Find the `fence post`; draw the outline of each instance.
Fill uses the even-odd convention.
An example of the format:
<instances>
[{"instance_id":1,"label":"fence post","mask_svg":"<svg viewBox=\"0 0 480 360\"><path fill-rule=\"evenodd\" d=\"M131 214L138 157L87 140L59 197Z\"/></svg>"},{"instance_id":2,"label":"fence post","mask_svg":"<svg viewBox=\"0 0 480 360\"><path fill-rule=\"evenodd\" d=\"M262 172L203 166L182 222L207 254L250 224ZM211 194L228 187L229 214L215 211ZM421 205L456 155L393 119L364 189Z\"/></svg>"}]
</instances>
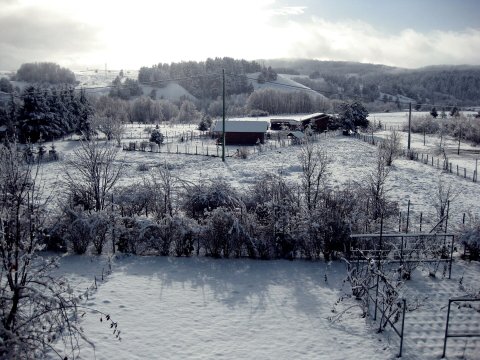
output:
<instances>
[{"instance_id":1,"label":"fence post","mask_svg":"<svg viewBox=\"0 0 480 360\"><path fill-rule=\"evenodd\" d=\"M401 328L400 345L399 356L397 357L401 357L402 355L403 344L404 332L405 315L406 309L406 300L404 299L402 299L403 307L402 323Z\"/></svg>"},{"instance_id":2,"label":"fence post","mask_svg":"<svg viewBox=\"0 0 480 360\"><path fill-rule=\"evenodd\" d=\"M441 358L445 358L446 353L446 349L448 333L449 319L450 315L451 303L451 299L449 299L449 301L447 313L447 318L445 331L444 344L443 349L443 353Z\"/></svg>"},{"instance_id":3,"label":"fence post","mask_svg":"<svg viewBox=\"0 0 480 360\"><path fill-rule=\"evenodd\" d=\"M406 231L404 232L408 233L409 221L410 205L410 200L408 200L407 213Z\"/></svg>"},{"instance_id":4,"label":"fence post","mask_svg":"<svg viewBox=\"0 0 480 360\"><path fill-rule=\"evenodd\" d=\"M451 235L451 244L450 255L449 272L449 279L451 279L452 266L453 260L454 242L454 235Z\"/></svg>"}]
</instances>

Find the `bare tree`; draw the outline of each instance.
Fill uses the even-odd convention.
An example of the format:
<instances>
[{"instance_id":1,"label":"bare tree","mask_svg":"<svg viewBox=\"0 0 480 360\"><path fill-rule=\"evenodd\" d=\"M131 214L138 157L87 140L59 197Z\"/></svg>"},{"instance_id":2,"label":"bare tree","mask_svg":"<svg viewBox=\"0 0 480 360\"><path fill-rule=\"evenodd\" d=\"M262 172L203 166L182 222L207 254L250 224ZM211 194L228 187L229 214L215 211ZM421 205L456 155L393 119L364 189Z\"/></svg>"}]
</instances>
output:
<instances>
[{"instance_id":1,"label":"bare tree","mask_svg":"<svg viewBox=\"0 0 480 360\"><path fill-rule=\"evenodd\" d=\"M121 118L117 117L99 116L95 116L91 122L93 128L102 131L106 136L108 141L112 140L116 140L120 146L122 136L125 130L124 125Z\"/></svg>"},{"instance_id":2,"label":"bare tree","mask_svg":"<svg viewBox=\"0 0 480 360\"><path fill-rule=\"evenodd\" d=\"M314 209L320 199L322 191L326 182L328 173L328 158L326 152L314 147L312 143L306 142L302 147L299 157L302 168L302 188L307 206L308 210Z\"/></svg>"},{"instance_id":3,"label":"bare tree","mask_svg":"<svg viewBox=\"0 0 480 360\"><path fill-rule=\"evenodd\" d=\"M440 177L437 186L437 190L436 195L434 198L434 206L437 212L438 222L436 228L440 230L444 230L444 224L447 220L450 202L454 200L458 196L458 192L454 190L453 186L451 182L447 182L443 177Z\"/></svg>"},{"instance_id":4,"label":"bare tree","mask_svg":"<svg viewBox=\"0 0 480 360\"><path fill-rule=\"evenodd\" d=\"M398 156L401 152L401 134L394 130L392 131L380 145L380 149L382 153L382 156L387 166L392 166L393 162Z\"/></svg>"},{"instance_id":5,"label":"bare tree","mask_svg":"<svg viewBox=\"0 0 480 360\"><path fill-rule=\"evenodd\" d=\"M42 205L35 167L24 161L24 157L15 144L0 145L0 359L22 359L43 358L47 351L55 352L61 358L68 358L60 353L59 346L63 343L65 347L65 355L69 356L78 349L78 341L84 336L77 322L78 299L74 295L66 280L53 275L52 270L57 264L51 257L37 255L42 248L44 234L43 227L47 208Z\"/></svg>"},{"instance_id":6,"label":"bare tree","mask_svg":"<svg viewBox=\"0 0 480 360\"><path fill-rule=\"evenodd\" d=\"M66 161L64 169L65 175L65 184L71 201L76 205L81 205L87 210L99 211L104 210L112 190L122 175L123 171L123 166L115 161L118 154L118 149L107 143L101 143L94 141L82 141L77 149L74 150L74 157Z\"/></svg>"},{"instance_id":7,"label":"bare tree","mask_svg":"<svg viewBox=\"0 0 480 360\"><path fill-rule=\"evenodd\" d=\"M372 215L374 220L378 219L386 214L387 207L386 194L387 191L385 187L386 181L390 172L390 168L386 164L383 152L379 149L377 156L376 162L367 177L367 200L371 206L372 210Z\"/></svg>"}]
</instances>

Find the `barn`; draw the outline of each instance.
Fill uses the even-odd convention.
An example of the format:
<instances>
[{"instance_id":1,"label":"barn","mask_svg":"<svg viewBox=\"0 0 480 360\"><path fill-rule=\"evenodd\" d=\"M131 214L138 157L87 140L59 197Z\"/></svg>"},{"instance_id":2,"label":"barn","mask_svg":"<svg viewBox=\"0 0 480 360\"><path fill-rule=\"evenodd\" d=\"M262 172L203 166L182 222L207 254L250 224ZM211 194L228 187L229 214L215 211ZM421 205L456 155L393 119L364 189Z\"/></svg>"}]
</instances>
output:
<instances>
[{"instance_id":1,"label":"barn","mask_svg":"<svg viewBox=\"0 0 480 360\"><path fill-rule=\"evenodd\" d=\"M310 126L314 131L321 132L328 130L329 126L332 122L334 118L330 115L323 113L313 113L315 114L308 115L301 118L300 120L304 129L308 126Z\"/></svg>"},{"instance_id":2,"label":"barn","mask_svg":"<svg viewBox=\"0 0 480 360\"><path fill-rule=\"evenodd\" d=\"M254 145L258 143L264 143L267 130L269 125L268 121L237 120L236 120L225 121L225 141L226 145ZM213 131L215 136L221 139L222 133L222 121L217 121Z\"/></svg>"},{"instance_id":3,"label":"barn","mask_svg":"<svg viewBox=\"0 0 480 360\"><path fill-rule=\"evenodd\" d=\"M301 128L302 124L299 120L287 118L274 118L270 119L270 129L273 130L282 130L286 129L291 130L297 130Z\"/></svg>"}]
</instances>

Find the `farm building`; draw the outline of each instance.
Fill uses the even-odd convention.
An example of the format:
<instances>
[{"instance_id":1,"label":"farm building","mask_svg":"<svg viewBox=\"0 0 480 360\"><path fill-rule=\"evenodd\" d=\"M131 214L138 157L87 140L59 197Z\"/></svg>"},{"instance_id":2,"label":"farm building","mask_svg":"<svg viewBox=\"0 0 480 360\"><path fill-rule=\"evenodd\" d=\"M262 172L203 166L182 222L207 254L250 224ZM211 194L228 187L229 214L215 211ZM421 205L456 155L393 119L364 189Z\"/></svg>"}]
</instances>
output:
<instances>
[{"instance_id":1,"label":"farm building","mask_svg":"<svg viewBox=\"0 0 480 360\"><path fill-rule=\"evenodd\" d=\"M323 132L329 128L329 124L333 121L333 116L323 113L313 113L315 114L308 115L300 119L303 128L306 128L307 126L311 126L312 130L319 132Z\"/></svg>"},{"instance_id":2,"label":"farm building","mask_svg":"<svg viewBox=\"0 0 480 360\"><path fill-rule=\"evenodd\" d=\"M265 140L265 135L269 125L269 121L230 120L225 121L225 139L226 145L253 145L259 142L263 144ZM221 139L222 133L222 121L217 121L213 131L216 136Z\"/></svg>"},{"instance_id":3,"label":"farm building","mask_svg":"<svg viewBox=\"0 0 480 360\"><path fill-rule=\"evenodd\" d=\"M323 113L315 113L307 115L288 116L280 118L270 118L271 130L289 130L293 131L300 130L304 129L309 126L315 131L320 132L327 130L334 120L334 116Z\"/></svg>"},{"instance_id":4,"label":"farm building","mask_svg":"<svg viewBox=\"0 0 480 360\"><path fill-rule=\"evenodd\" d=\"M270 126L271 130L281 130L285 129L292 130L296 130L300 129L302 125L300 121L295 119L283 118L285 119L279 118L273 118L271 119L270 120Z\"/></svg>"}]
</instances>

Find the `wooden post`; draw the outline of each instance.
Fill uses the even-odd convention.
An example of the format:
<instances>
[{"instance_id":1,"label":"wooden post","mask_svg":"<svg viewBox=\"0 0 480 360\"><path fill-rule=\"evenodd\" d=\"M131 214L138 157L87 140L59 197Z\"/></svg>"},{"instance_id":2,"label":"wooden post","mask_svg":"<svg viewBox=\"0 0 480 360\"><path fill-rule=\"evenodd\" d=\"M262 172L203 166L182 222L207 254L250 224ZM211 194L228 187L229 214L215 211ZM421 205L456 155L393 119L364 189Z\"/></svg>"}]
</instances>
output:
<instances>
[{"instance_id":1,"label":"wooden post","mask_svg":"<svg viewBox=\"0 0 480 360\"><path fill-rule=\"evenodd\" d=\"M411 148L411 114L412 106L410 101L409 105L409 109L408 126L408 144L407 149L410 150Z\"/></svg>"},{"instance_id":2,"label":"wooden post","mask_svg":"<svg viewBox=\"0 0 480 360\"><path fill-rule=\"evenodd\" d=\"M404 232L408 233L409 221L410 205L410 200L408 200L407 211L407 216L406 227L406 231Z\"/></svg>"}]
</instances>

